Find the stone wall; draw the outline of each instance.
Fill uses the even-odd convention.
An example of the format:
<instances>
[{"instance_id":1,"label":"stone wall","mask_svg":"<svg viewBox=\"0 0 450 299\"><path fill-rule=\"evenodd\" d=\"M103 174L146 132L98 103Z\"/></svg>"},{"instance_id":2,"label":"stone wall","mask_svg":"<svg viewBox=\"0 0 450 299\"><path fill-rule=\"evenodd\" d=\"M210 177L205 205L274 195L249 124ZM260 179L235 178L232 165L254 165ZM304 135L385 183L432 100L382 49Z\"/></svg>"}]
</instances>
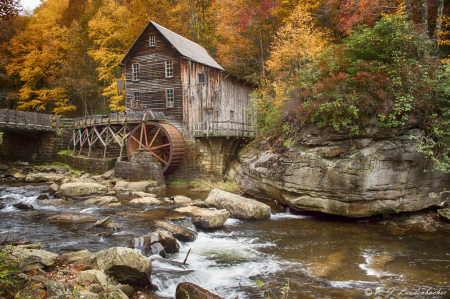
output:
<instances>
[{"instance_id":1,"label":"stone wall","mask_svg":"<svg viewBox=\"0 0 450 299\"><path fill-rule=\"evenodd\" d=\"M186 150L185 157L179 169L178 169L172 174L166 177L167 183L177 179L187 181L191 181L195 179L201 179L222 180L231 161L235 158L239 148L243 144L247 142L242 139L228 138L216 138L184 138Z\"/></svg>"},{"instance_id":2,"label":"stone wall","mask_svg":"<svg viewBox=\"0 0 450 299\"><path fill-rule=\"evenodd\" d=\"M65 154L58 153L56 156L56 161L69 165L72 168L78 170L87 172L91 174L102 174L111 169L114 168L114 164L117 159L108 159L104 160L102 159L88 158L84 156L73 156Z\"/></svg>"},{"instance_id":3,"label":"stone wall","mask_svg":"<svg viewBox=\"0 0 450 299\"><path fill-rule=\"evenodd\" d=\"M1 161L5 162L24 161L37 164L42 163L50 163L55 160L57 152L60 151L61 145L61 138L57 134L49 132L38 133L38 134L4 132L2 145L0 151L0 157Z\"/></svg>"},{"instance_id":4,"label":"stone wall","mask_svg":"<svg viewBox=\"0 0 450 299\"><path fill-rule=\"evenodd\" d=\"M159 185L164 182L164 177L162 171L161 165L157 162L153 162L153 157L151 153L147 152L136 152L132 154L132 158L131 162L115 162L115 176L126 180L135 181L148 180L157 181Z\"/></svg>"}]
</instances>

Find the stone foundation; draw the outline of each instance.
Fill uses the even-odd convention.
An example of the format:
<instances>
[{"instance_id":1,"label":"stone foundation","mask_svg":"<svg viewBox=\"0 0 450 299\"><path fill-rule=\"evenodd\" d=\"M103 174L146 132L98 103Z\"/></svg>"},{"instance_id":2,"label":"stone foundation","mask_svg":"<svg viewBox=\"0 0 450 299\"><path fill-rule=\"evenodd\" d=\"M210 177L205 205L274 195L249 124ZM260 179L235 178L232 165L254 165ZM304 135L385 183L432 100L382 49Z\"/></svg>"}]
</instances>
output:
<instances>
[{"instance_id":1,"label":"stone foundation","mask_svg":"<svg viewBox=\"0 0 450 299\"><path fill-rule=\"evenodd\" d=\"M195 179L199 179L222 180L227 169L233 159L236 158L237 153L242 144L246 143L246 140L233 138L216 138L184 138L186 150L186 154L181 166L172 174L166 177L167 183L179 179L177 180L191 181Z\"/></svg>"},{"instance_id":2,"label":"stone foundation","mask_svg":"<svg viewBox=\"0 0 450 299\"><path fill-rule=\"evenodd\" d=\"M111 169L114 168L114 164L117 159L108 159L104 160L102 159L88 158L84 156L74 156L63 154L58 153L56 156L56 161L62 163L69 165L72 168L78 170L87 172L91 174L102 174Z\"/></svg>"},{"instance_id":3,"label":"stone foundation","mask_svg":"<svg viewBox=\"0 0 450 299\"><path fill-rule=\"evenodd\" d=\"M132 156L131 162L115 162L115 176L126 180L133 181L149 180L156 181L160 184L164 182L164 178L161 166L158 162L153 162L153 158L151 152L134 152Z\"/></svg>"}]
</instances>

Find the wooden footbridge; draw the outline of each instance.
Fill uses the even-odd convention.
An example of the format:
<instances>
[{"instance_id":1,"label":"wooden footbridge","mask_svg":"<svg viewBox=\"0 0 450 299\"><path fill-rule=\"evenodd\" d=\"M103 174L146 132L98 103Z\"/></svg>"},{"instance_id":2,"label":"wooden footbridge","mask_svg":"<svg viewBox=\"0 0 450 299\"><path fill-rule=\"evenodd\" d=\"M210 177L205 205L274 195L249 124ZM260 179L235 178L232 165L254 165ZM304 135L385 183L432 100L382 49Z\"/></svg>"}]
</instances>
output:
<instances>
[{"instance_id":1,"label":"wooden footbridge","mask_svg":"<svg viewBox=\"0 0 450 299\"><path fill-rule=\"evenodd\" d=\"M46 114L22 111L4 109L0 109L0 132L25 132L29 133L47 131L57 131L63 127L68 127L72 125L70 119L63 119L58 116Z\"/></svg>"}]
</instances>

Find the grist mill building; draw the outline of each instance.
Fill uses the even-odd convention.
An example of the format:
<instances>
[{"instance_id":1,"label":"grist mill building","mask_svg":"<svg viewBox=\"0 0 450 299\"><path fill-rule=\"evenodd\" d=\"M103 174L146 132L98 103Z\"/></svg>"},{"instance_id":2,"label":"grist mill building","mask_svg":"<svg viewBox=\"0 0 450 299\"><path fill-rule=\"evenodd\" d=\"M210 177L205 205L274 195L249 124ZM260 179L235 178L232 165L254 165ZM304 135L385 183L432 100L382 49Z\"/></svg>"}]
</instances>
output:
<instances>
[{"instance_id":1,"label":"grist mill building","mask_svg":"<svg viewBox=\"0 0 450 299\"><path fill-rule=\"evenodd\" d=\"M127 112L134 111L143 111L162 112L165 117L165 123L172 125L181 133L185 145L184 160L177 170L170 175L169 180L177 178L188 179L195 177L208 177L221 178L238 148L248 139L253 137L253 131L251 127L247 109L250 105L250 96L254 89L253 83L235 76L225 71L208 53L203 47L171 31L150 20L147 25L120 62L126 73L125 87Z\"/></svg>"}]
</instances>

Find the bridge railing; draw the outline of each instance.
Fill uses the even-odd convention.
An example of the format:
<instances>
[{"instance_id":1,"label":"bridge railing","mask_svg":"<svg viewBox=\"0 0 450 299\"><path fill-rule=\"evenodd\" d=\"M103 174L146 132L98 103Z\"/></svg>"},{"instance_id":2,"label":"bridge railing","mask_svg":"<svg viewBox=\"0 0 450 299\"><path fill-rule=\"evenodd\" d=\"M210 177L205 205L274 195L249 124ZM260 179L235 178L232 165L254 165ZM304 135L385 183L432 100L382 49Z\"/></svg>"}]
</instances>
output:
<instances>
[{"instance_id":1,"label":"bridge railing","mask_svg":"<svg viewBox=\"0 0 450 299\"><path fill-rule=\"evenodd\" d=\"M71 128L73 125L73 120L68 118L62 118L58 116L47 114L30 112L14 110L4 109L0 109L0 131L5 130L24 130L47 131L57 131L62 128Z\"/></svg>"},{"instance_id":2,"label":"bridge railing","mask_svg":"<svg viewBox=\"0 0 450 299\"><path fill-rule=\"evenodd\" d=\"M252 124L238 122L228 120L230 121L198 122L192 122L192 133L193 137L207 137L205 138L214 137L242 137L255 138L255 131L251 125Z\"/></svg>"}]
</instances>

